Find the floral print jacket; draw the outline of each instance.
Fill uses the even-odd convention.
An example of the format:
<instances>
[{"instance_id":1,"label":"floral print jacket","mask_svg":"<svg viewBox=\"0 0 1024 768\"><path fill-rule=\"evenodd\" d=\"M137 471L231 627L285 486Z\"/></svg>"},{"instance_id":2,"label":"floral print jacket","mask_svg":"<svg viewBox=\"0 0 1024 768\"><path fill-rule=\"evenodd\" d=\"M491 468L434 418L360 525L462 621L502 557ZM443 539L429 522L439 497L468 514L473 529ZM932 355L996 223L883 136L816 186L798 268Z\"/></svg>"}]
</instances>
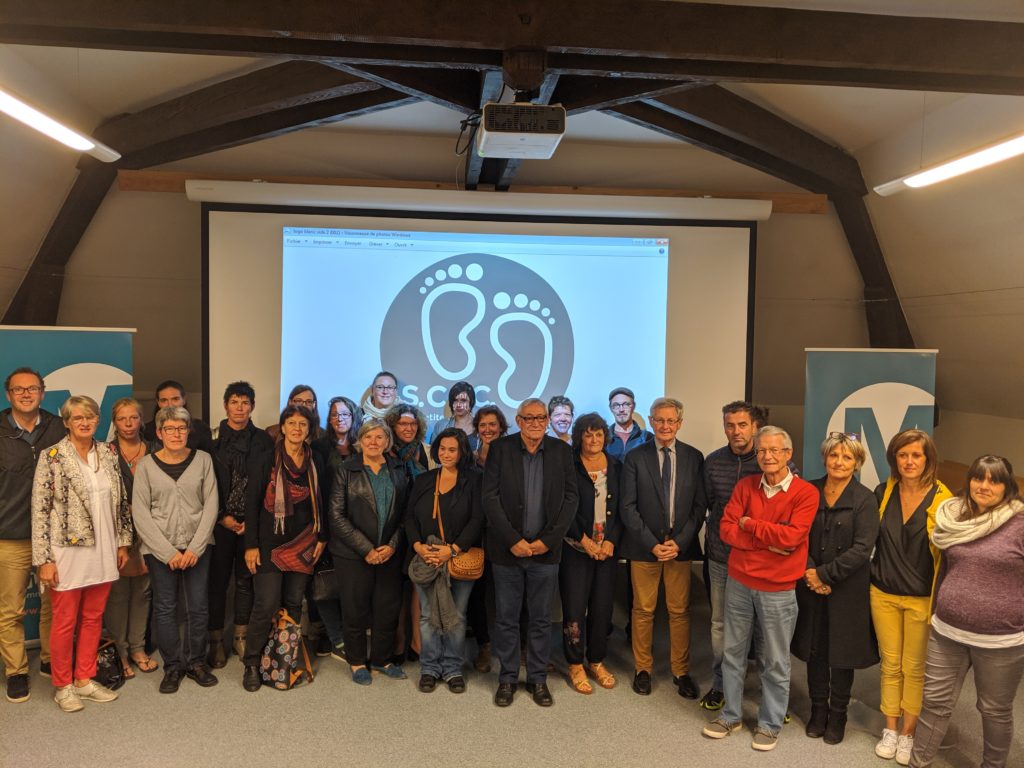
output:
<instances>
[{"instance_id":1,"label":"floral print jacket","mask_svg":"<svg viewBox=\"0 0 1024 768\"><path fill-rule=\"evenodd\" d=\"M64 547L79 546L86 547L95 545L95 534L89 502L89 488L83 475L74 447L69 438L65 438L40 455L36 469L32 495L32 543L33 565L37 566L53 561L52 545ZM127 495L116 457L107 445L95 443L101 471L106 474L111 490L111 504L115 517L115 530L119 546L131 546L133 539L133 529Z\"/></svg>"}]
</instances>

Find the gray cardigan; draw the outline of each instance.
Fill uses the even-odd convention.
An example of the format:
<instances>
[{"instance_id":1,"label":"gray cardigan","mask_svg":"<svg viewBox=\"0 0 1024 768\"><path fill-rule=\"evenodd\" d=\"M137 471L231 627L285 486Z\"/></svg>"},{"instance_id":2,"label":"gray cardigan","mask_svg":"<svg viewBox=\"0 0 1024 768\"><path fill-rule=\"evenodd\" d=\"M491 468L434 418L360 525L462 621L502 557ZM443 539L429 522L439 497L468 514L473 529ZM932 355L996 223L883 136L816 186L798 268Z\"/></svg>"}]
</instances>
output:
<instances>
[{"instance_id":1,"label":"gray cardigan","mask_svg":"<svg viewBox=\"0 0 1024 768\"><path fill-rule=\"evenodd\" d=\"M218 511L218 494L212 459L205 451L197 450L190 464L176 482L147 454L139 463L135 472L132 503L132 513L137 534L141 542L141 554L151 554L166 564L181 551L188 549L199 557L214 540L213 531Z\"/></svg>"}]
</instances>

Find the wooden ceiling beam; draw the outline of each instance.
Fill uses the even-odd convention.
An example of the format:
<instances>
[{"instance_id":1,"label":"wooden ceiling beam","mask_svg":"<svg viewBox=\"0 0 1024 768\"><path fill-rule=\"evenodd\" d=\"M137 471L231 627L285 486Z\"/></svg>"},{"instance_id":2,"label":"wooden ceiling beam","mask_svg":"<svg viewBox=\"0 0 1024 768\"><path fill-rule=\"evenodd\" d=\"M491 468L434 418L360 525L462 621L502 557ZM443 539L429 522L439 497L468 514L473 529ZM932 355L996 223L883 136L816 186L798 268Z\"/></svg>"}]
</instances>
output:
<instances>
[{"instance_id":1,"label":"wooden ceiling beam","mask_svg":"<svg viewBox=\"0 0 1024 768\"><path fill-rule=\"evenodd\" d=\"M81 162L78 175L73 185L13 298L3 316L2 323L6 325L56 325L67 263L110 188L117 172L113 165L101 163L88 158Z\"/></svg>"},{"instance_id":2,"label":"wooden ceiling beam","mask_svg":"<svg viewBox=\"0 0 1024 768\"><path fill-rule=\"evenodd\" d=\"M475 139L477 127L474 127L467 139L465 175L465 189L476 190L480 183L482 170L484 166L484 159L476 152ZM498 101L505 89L502 72L498 71L488 71L480 73L480 87L479 106L481 110L486 103Z\"/></svg>"},{"instance_id":3,"label":"wooden ceiling beam","mask_svg":"<svg viewBox=\"0 0 1024 768\"><path fill-rule=\"evenodd\" d=\"M988 92L997 81L1005 84L1007 93L1024 93L1024 24L1001 22L645 0L563 0L557 3L533 0L354 0L335 6L309 2L281 4L275 0L253 0L247 4L243 26L233 5L199 0L142 0L127 5L121 0L48 0L6 0L0 19L0 41L25 44L83 44L83 39L120 37L128 45L132 35L148 35L151 49L193 54L206 41L230 42L233 54L265 55L288 47L297 56L305 50L322 52L330 41L353 44L474 49L497 52L526 48L561 54L620 57L625 75L630 57L742 65L753 75L758 67L786 66L807 68L804 74L819 73L821 84L883 77L882 73L904 73L909 77L934 77L929 89L948 77L968 92Z\"/></svg>"},{"instance_id":4,"label":"wooden ceiling beam","mask_svg":"<svg viewBox=\"0 0 1024 768\"><path fill-rule=\"evenodd\" d=\"M705 82L692 80L678 81L666 81L629 78L587 77L562 75L552 97L552 102L562 104L569 115L610 108L623 104L648 99L654 99L678 92L707 86Z\"/></svg>"},{"instance_id":5,"label":"wooden ceiling beam","mask_svg":"<svg viewBox=\"0 0 1024 768\"><path fill-rule=\"evenodd\" d=\"M762 107L717 85L664 95L647 103L697 124L792 163L823 179L826 186L866 194L867 190L856 159L841 149L820 139Z\"/></svg>"},{"instance_id":6,"label":"wooden ceiling beam","mask_svg":"<svg viewBox=\"0 0 1024 768\"><path fill-rule=\"evenodd\" d=\"M448 69L429 70L422 68L387 66L357 66L335 62L329 65L359 79L373 82L379 85L464 114L472 113L478 109L480 75L477 71Z\"/></svg>"}]
</instances>

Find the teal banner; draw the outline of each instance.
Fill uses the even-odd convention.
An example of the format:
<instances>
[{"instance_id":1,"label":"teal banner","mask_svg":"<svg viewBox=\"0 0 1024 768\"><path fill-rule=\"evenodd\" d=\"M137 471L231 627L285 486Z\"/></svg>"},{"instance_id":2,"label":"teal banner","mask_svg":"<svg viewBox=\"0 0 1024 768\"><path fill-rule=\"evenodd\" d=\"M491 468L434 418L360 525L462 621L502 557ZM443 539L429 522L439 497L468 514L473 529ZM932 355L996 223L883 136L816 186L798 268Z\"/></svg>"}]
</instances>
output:
<instances>
[{"instance_id":1,"label":"teal banner","mask_svg":"<svg viewBox=\"0 0 1024 768\"><path fill-rule=\"evenodd\" d=\"M905 429L916 428L932 434L934 420L936 350L851 350L807 349L806 354L806 374L803 473L809 479L820 477L824 472L820 451L821 442L832 432L856 433L867 451L867 459L860 473L860 481L871 489L888 478L890 473L885 456L886 448L892 437Z\"/></svg>"},{"instance_id":2,"label":"teal banner","mask_svg":"<svg viewBox=\"0 0 1024 768\"><path fill-rule=\"evenodd\" d=\"M43 376L46 389L42 408L55 414L70 395L89 395L101 406L100 421L96 435L99 440L108 440L113 436L111 408L115 401L133 394L132 338L134 329L101 329L0 326L0 376L5 377L16 368L31 367ZM37 641L38 635L39 595L33 579L26 600L25 636L27 641ZM2 409L11 407L4 391Z\"/></svg>"}]
</instances>

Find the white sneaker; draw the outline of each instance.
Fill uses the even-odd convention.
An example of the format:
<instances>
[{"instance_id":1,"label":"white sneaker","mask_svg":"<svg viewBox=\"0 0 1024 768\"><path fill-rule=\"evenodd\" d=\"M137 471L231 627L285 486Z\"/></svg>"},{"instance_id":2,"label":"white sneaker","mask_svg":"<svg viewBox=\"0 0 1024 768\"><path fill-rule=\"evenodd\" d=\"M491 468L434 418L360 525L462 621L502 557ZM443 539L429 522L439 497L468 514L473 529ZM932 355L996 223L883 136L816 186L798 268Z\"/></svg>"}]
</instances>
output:
<instances>
[{"instance_id":1,"label":"white sneaker","mask_svg":"<svg viewBox=\"0 0 1024 768\"><path fill-rule=\"evenodd\" d=\"M895 760L899 765L908 766L910 762L914 741L913 735L900 735L898 738L895 756Z\"/></svg>"},{"instance_id":2,"label":"white sneaker","mask_svg":"<svg viewBox=\"0 0 1024 768\"><path fill-rule=\"evenodd\" d=\"M54 700L63 712L76 712L85 708L75 691L73 683L65 686L57 688L55 693Z\"/></svg>"},{"instance_id":3,"label":"white sneaker","mask_svg":"<svg viewBox=\"0 0 1024 768\"><path fill-rule=\"evenodd\" d=\"M888 729L884 729L881 738L875 748L875 754L884 759L891 759L895 757L897 753L898 735L895 730Z\"/></svg>"},{"instance_id":4,"label":"white sneaker","mask_svg":"<svg viewBox=\"0 0 1024 768\"><path fill-rule=\"evenodd\" d=\"M78 698L95 702L104 703L115 700L119 697L117 693L91 680L84 686L75 688L75 692Z\"/></svg>"}]
</instances>

